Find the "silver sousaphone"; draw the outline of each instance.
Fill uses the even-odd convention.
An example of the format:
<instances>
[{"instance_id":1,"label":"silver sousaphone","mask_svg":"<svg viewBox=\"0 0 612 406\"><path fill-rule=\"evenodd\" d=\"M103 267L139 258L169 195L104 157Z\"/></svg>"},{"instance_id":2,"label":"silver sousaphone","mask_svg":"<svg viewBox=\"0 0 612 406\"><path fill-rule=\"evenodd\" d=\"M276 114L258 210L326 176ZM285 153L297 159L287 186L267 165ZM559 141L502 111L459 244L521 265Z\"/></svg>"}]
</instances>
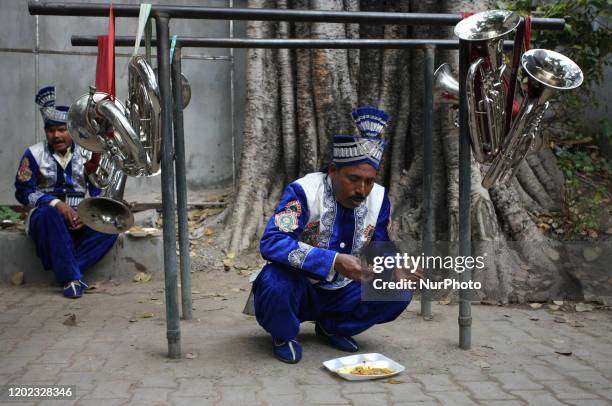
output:
<instances>
[{"instance_id":1,"label":"silver sousaphone","mask_svg":"<svg viewBox=\"0 0 612 406\"><path fill-rule=\"evenodd\" d=\"M466 90L468 114L468 122L470 129L470 136L475 159L481 163L491 162L498 152L505 135L505 119L506 93L503 79L506 66L503 61L503 39L520 25L520 17L511 11L493 10L475 14L459 22L455 27L454 32L457 37L469 43L470 66L467 73L466 84Z\"/></svg>"}]
</instances>

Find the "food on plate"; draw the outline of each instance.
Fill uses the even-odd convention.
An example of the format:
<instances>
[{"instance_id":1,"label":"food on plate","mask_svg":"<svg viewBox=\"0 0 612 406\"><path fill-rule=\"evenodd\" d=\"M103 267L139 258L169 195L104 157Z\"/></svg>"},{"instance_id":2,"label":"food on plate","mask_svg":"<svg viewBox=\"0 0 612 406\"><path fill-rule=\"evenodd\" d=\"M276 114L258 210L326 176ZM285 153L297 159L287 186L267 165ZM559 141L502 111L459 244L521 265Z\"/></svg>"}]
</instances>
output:
<instances>
[{"instance_id":1,"label":"food on plate","mask_svg":"<svg viewBox=\"0 0 612 406\"><path fill-rule=\"evenodd\" d=\"M386 375L395 373L394 369L382 367L374 367L369 365L365 363L355 366L350 366L339 368L336 372L340 374L365 375L371 376L372 375Z\"/></svg>"}]
</instances>

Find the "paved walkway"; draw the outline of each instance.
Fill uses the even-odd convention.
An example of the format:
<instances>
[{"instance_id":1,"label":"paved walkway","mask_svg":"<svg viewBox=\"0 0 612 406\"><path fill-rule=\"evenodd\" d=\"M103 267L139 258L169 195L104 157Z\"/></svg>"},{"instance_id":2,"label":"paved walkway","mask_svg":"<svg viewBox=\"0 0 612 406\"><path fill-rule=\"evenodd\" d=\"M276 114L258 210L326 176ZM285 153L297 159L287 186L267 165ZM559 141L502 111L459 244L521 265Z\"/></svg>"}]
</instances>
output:
<instances>
[{"instance_id":1,"label":"paved walkway","mask_svg":"<svg viewBox=\"0 0 612 406\"><path fill-rule=\"evenodd\" d=\"M376 327L357 337L363 352L380 352L406 366L407 371L396 378L400 383L381 381L360 383L343 381L322 369L321 361L345 355L317 341L312 323L304 324L299 339L303 345L304 357L298 365L287 365L272 359L269 339L253 318L240 313L250 286L245 276L215 271L193 273L194 319L181 325L183 360L166 359L163 281L155 280L144 283L102 284L99 289L79 300L68 300L61 297L56 288L47 286L0 286L0 384L76 384L77 401L31 402L18 404L139 405L253 405L257 404L278 405L309 404L396 405L608 405L612 403L612 311L597 311L578 313L553 312L545 308L473 306L473 350L458 350L457 306L437 304L433 305L434 321L427 322L418 316L419 303L415 301L397 321ZM64 319L75 313L77 326L64 325Z\"/></svg>"}]
</instances>

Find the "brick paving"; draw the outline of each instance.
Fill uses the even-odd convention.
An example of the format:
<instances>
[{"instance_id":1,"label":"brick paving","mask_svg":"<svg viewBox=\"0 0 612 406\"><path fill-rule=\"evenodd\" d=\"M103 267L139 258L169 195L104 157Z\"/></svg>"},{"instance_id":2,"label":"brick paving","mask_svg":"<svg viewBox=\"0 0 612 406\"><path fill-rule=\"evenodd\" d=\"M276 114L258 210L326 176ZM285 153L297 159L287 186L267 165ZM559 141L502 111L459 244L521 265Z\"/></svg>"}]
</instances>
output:
<instances>
[{"instance_id":1,"label":"brick paving","mask_svg":"<svg viewBox=\"0 0 612 406\"><path fill-rule=\"evenodd\" d=\"M357 337L362 352L380 352L406 366L407 371L395 378L401 383L392 384L386 381L348 382L328 373L320 364L325 360L346 355L324 345L315 337L313 323L304 323L298 340L303 344L304 357L298 365L285 365L271 357L270 340L252 318L241 313L249 286L246 276L211 271L193 274L194 320L181 322L182 353L191 357L173 361L166 357L163 280L153 280L147 283L102 283L96 291L78 300L63 299L55 287L42 285L0 286L0 385L76 384L76 401L40 401L15 403L21 405L253 405L333 404L338 405L582 405L608 405L612 403L612 312L563 313L568 323L556 323L553 318L561 313L542 308L473 306L473 349L466 351L458 349L457 306L433 304L434 321L424 321L419 315L419 303L415 302L393 323L377 326ZM62 323L70 312L77 315L77 326L69 326ZM554 352L573 352L569 356Z\"/></svg>"}]
</instances>

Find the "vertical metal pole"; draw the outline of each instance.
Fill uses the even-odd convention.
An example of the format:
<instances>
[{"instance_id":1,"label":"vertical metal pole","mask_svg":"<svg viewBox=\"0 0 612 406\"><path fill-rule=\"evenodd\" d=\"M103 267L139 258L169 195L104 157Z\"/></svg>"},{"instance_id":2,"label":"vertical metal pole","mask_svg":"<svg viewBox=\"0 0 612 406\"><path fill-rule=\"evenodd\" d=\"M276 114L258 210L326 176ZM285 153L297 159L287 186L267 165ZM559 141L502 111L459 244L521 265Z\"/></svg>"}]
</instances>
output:
<instances>
[{"instance_id":1,"label":"vertical metal pole","mask_svg":"<svg viewBox=\"0 0 612 406\"><path fill-rule=\"evenodd\" d=\"M172 114L172 99L170 83L169 38L169 17L164 14L156 15L157 57L162 104L162 157L161 161L163 224L164 265L168 354L170 358L181 358L180 333L180 326L178 306L177 267L174 188L173 143L171 131Z\"/></svg>"},{"instance_id":2,"label":"vertical metal pole","mask_svg":"<svg viewBox=\"0 0 612 406\"><path fill-rule=\"evenodd\" d=\"M172 87L174 99L174 105L173 112L175 159L177 204L179 237L180 269L182 311L182 318L185 320L192 320L192 304L190 271L189 240L187 201L186 168L184 132L183 109L181 63L181 46L176 46L174 52L172 64Z\"/></svg>"},{"instance_id":3,"label":"vertical metal pole","mask_svg":"<svg viewBox=\"0 0 612 406\"><path fill-rule=\"evenodd\" d=\"M471 188L471 156L467 108L466 81L469 59L469 42L460 40L459 49L459 91L460 95L459 116L459 256L471 256L471 226L470 222ZM472 325L470 294L468 290L460 289L459 294L459 344L460 348L466 350L471 348L471 323ZM468 282L471 277L471 270L467 269L459 275L460 282Z\"/></svg>"},{"instance_id":4,"label":"vertical metal pole","mask_svg":"<svg viewBox=\"0 0 612 406\"><path fill-rule=\"evenodd\" d=\"M425 219L423 229L423 253L427 256L432 255L433 235L433 217L432 194L433 148L433 83L435 50L435 46L429 45L424 46L425 55L424 78L423 128L423 207ZM421 290L421 314L424 320L432 320L431 303L431 292L427 289ZM430 271L425 268L425 278L429 278Z\"/></svg>"}]
</instances>

